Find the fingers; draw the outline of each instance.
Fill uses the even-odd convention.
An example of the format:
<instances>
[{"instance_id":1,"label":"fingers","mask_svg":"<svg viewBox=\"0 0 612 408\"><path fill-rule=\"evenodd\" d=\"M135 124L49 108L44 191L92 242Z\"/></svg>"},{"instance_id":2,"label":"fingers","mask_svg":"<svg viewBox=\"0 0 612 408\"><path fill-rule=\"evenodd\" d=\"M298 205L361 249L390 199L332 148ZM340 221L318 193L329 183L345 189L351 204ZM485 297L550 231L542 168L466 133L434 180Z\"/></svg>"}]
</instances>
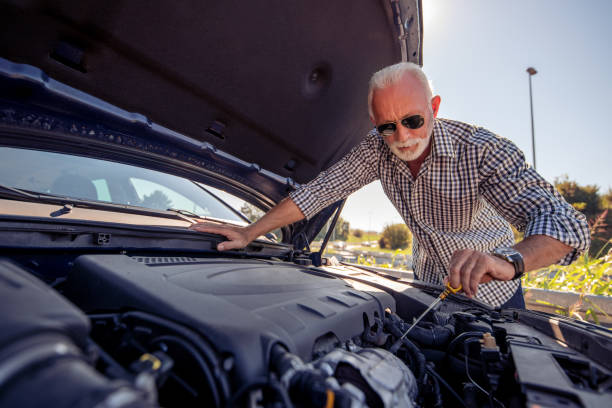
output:
<instances>
[{"instance_id":1,"label":"fingers","mask_svg":"<svg viewBox=\"0 0 612 408\"><path fill-rule=\"evenodd\" d=\"M247 245L243 243L236 240L231 240L233 241L226 241L222 242L217 245L217 250L222 251L224 251L234 249L239 249L243 248Z\"/></svg>"},{"instance_id":2,"label":"fingers","mask_svg":"<svg viewBox=\"0 0 612 408\"><path fill-rule=\"evenodd\" d=\"M458 250L453 253L449 266L449 272L448 281L453 288L457 288L462 282L462 271L464 263L468 261L471 251L467 250Z\"/></svg>"},{"instance_id":3,"label":"fingers","mask_svg":"<svg viewBox=\"0 0 612 408\"><path fill-rule=\"evenodd\" d=\"M243 248L248 245L248 241L242 228L233 226L207 223L200 223L190 226L189 228L196 231L216 234L224 236L228 239L222 242L217 245L217 250L223 251Z\"/></svg>"},{"instance_id":4,"label":"fingers","mask_svg":"<svg viewBox=\"0 0 612 408\"><path fill-rule=\"evenodd\" d=\"M461 271L461 282L463 289L464 293L469 297L473 297L477 289L478 281L476 281L476 288L474 288L473 281L477 279L475 271L478 271L478 262L479 260L477 254L472 253L468 259L464 264Z\"/></svg>"},{"instance_id":5,"label":"fingers","mask_svg":"<svg viewBox=\"0 0 612 408\"><path fill-rule=\"evenodd\" d=\"M492 257L490 255L477 251L465 249L456 251L452 255L449 267L449 275L448 280L453 288L457 288L461 283L465 295L469 297L473 297L477 295L479 284L488 282L498 275L495 263L491 261Z\"/></svg>"},{"instance_id":6,"label":"fingers","mask_svg":"<svg viewBox=\"0 0 612 408\"><path fill-rule=\"evenodd\" d=\"M478 256L476 261L475 261L471 270L469 273L469 279L468 288L469 288L467 292L470 297L476 296L478 290L478 286L481 282L483 277L487 274L487 267L486 263L482 258L482 256Z\"/></svg>"}]
</instances>

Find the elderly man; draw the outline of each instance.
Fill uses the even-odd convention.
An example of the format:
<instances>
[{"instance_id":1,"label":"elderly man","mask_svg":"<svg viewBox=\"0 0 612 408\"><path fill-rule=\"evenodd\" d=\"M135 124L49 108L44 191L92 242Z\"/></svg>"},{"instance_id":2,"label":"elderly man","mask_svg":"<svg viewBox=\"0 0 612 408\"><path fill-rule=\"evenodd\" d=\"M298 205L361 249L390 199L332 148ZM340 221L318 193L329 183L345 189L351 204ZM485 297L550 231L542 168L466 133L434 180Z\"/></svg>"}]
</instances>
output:
<instances>
[{"instance_id":1,"label":"elderly man","mask_svg":"<svg viewBox=\"0 0 612 408\"><path fill-rule=\"evenodd\" d=\"M556 262L570 263L589 246L589 234L585 218L566 203L553 187L525 163L523 154L513 143L482 128L455 121L437 118L441 97L433 95L427 79L419 66L411 63L399 63L376 72L371 78L368 100L371 119L375 127L364 140L336 164L293 192L257 222L244 228L198 224L193 229L224 235L229 240L218 244L219 251L244 247L255 238L274 229L313 215L325 207L375 180L380 180L384 190L414 235L413 255L415 276L424 281L440 284L448 280L454 288L461 284L466 295L477 298L494 306L525 307L519 278L526 271L544 267ZM525 234L525 239L515 245L510 223Z\"/></svg>"}]
</instances>

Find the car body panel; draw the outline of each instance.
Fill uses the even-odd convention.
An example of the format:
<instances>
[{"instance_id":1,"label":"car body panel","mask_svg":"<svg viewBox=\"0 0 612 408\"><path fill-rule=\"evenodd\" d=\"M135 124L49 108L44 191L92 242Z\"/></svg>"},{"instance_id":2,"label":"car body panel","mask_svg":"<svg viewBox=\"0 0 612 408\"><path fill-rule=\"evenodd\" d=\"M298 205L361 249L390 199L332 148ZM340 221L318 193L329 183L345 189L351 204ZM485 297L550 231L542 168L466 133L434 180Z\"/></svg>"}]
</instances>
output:
<instances>
[{"instance_id":1,"label":"car body panel","mask_svg":"<svg viewBox=\"0 0 612 408\"><path fill-rule=\"evenodd\" d=\"M372 72L400 60L421 61L420 5L418 1L317 1L299 2L269 1L253 3L233 1L186 1L179 4L158 2L153 6L148 1L117 1L110 3L74 1L15 1L3 2L0 22L6 34L0 37L0 54L14 62L34 65L53 78L119 107L125 119L141 126L151 122L188 136L188 143L199 145L205 142L276 174L290 177L300 183L306 182L339 159L364 136L369 126L366 103L367 83Z\"/></svg>"}]
</instances>

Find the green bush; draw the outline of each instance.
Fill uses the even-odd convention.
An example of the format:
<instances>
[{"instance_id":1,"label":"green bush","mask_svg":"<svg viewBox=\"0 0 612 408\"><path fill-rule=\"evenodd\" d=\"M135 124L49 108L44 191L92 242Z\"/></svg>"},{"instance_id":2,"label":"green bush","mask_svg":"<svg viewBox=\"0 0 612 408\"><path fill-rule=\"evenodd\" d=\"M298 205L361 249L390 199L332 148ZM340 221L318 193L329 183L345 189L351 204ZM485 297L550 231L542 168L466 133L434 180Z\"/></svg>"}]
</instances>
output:
<instances>
[{"instance_id":1,"label":"green bush","mask_svg":"<svg viewBox=\"0 0 612 408\"><path fill-rule=\"evenodd\" d=\"M612 200L612 189L604 194L599 194L599 187L595 185L590 185L582 186L565 176L560 178L555 179L555 187L568 203L581 212L586 216L588 221L592 239L589 254L592 258L596 258L612 237L612 211L609 211Z\"/></svg>"},{"instance_id":2,"label":"green bush","mask_svg":"<svg viewBox=\"0 0 612 408\"><path fill-rule=\"evenodd\" d=\"M390 247L388 240L384 237L382 235L378 241L379 247L382 249L386 249Z\"/></svg>"},{"instance_id":3,"label":"green bush","mask_svg":"<svg viewBox=\"0 0 612 408\"><path fill-rule=\"evenodd\" d=\"M525 274L523 278L523 285L527 288L531 287L559 291L598 295L612 296L612 256L605 256L600 258L592 259L584 255L571 265L565 266L555 265Z\"/></svg>"},{"instance_id":4,"label":"green bush","mask_svg":"<svg viewBox=\"0 0 612 408\"><path fill-rule=\"evenodd\" d=\"M381 239L379 241L379 246L382 248L389 248L394 250L398 249L402 249L406 248L410 246L412 242L412 236L408 227L404 224L395 224L387 226L383 231Z\"/></svg>"},{"instance_id":5,"label":"green bush","mask_svg":"<svg viewBox=\"0 0 612 408\"><path fill-rule=\"evenodd\" d=\"M597 313L607 314L589 300L585 295L595 295L612 296L612 251L600 258L590 258L588 254L584 254L573 264L566 266L555 265L525 274L521 280L526 291L532 288L578 293L580 296L578 301L569 307L557 306L555 313L576 318L580 320L589 320L599 324ZM586 311L583 316L579 310L582 304L586 304Z\"/></svg>"},{"instance_id":6,"label":"green bush","mask_svg":"<svg viewBox=\"0 0 612 408\"><path fill-rule=\"evenodd\" d=\"M580 185L574 181L570 180L566 176L555 179L554 183L556 188L568 203L572 204L575 208L583 213L589 218L597 216L601 211L601 198L599 194L599 187L595 185L588 185L584 186Z\"/></svg>"}]
</instances>

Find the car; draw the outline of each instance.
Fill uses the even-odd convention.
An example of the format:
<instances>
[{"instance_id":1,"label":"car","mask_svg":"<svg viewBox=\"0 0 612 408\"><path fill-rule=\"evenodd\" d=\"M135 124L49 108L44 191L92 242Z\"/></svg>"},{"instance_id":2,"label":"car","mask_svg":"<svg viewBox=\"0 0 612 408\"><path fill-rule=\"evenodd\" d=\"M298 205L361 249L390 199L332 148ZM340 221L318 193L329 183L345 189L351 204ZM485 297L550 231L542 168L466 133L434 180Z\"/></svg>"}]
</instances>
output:
<instances>
[{"instance_id":1,"label":"car","mask_svg":"<svg viewBox=\"0 0 612 408\"><path fill-rule=\"evenodd\" d=\"M609 407L612 400L612 334L601 326L535 311L495 308L453 293L404 336L411 323L445 288L378 269L335 262L322 255L344 202L337 202L312 217L256 239L244 249L220 252L215 247L225 238L187 228L198 221L244 226L347 153L368 131L367 82L372 71L401 60L422 64L422 14L420 0L313 0L306 2L181 1L3 1L0 9L0 407L423 407ZM325 225L329 228L320 250L310 249L310 244Z\"/></svg>"}]
</instances>

